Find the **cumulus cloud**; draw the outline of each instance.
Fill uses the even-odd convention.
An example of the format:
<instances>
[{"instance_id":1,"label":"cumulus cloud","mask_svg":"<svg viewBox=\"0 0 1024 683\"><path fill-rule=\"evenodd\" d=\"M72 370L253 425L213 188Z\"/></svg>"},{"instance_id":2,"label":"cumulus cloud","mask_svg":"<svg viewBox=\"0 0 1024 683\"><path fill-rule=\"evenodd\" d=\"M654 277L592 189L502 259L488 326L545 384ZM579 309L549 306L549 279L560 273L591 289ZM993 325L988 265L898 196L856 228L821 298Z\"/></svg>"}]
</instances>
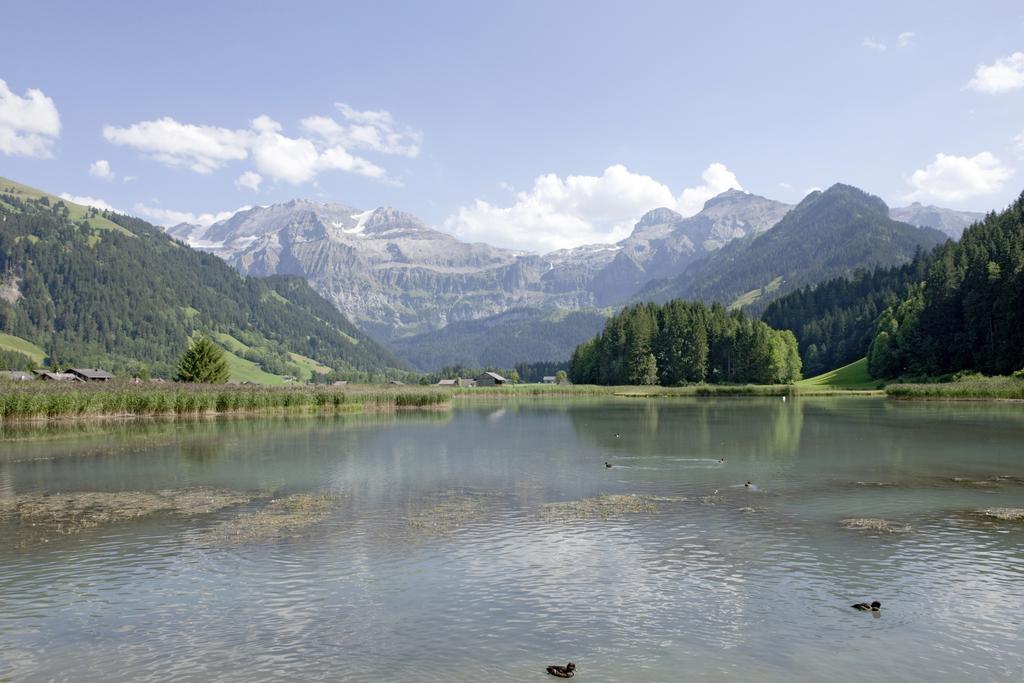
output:
<instances>
[{"instance_id":1,"label":"cumulus cloud","mask_svg":"<svg viewBox=\"0 0 1024 683\"><path fill-rule=\"evenodd\" d=\"M109 181L114 181L115 175L108 161L106 160L97 160L90 165L89 172L90 175Z\"/></svg>"},{"instance_id":2,"label":"cumulus cloud","mask_svg":"<svg viewBox=\"0 0 1024 683\"><path fill-rule=\"evenodd\" d=\"M974 197L992 194L1001 190L1014 171L989 152L982 152L971 157L948 155L939 152L931 164L914 172L907 181L915 189L907 196L910 200L933 199L955 202L964 200Z\"/></svg>"},{"instance_id":3,"label":"cumulus cloud","mask_svg":"<svg viewBox=\"0 0 1024 683\"><path fill-rule=\"evenodd\" d=\"M151 206L141 203L135 203L134 210L138 213L145 216L158 225L173 226L183 222L207 227L212 224L231 217L238 212L247 210L253 207L247 205L239 208L234 211L225 211L214 213L204 213L198 214Z\"/></svg>"},{"instance_id":4,"label":"cumulus cloud","mask_svg":"<svg viewBox=\"0 0 1024 683\"><path fill-rule=\"evenodd\" d=\"M870 38L865 38L862 42L862 46L866 48L874 50L880 52L886 51L887 47L884 43L879 42L875 41Z\"/></svg>"},{"instance_id":5,"label":"cumulus cloud","mask_svg":"<svg viewBox=\"0 0 1024 683\"><path fill-rule=\"evenodd\" d=\"M562 178L555 174L547 174L536 178L531 189L517 193L512 206L497 206L479 199L469 206L461 207L444 222L445 229L466 240L481 241L521 250L544 252L587 244L615 242L629 236L637 219L652 208L667 207L689 216L700 210L706 200L731 187L741 189L733 173L721 163L710 164L703 174L703 184L683 190L677 198L668 186L648 176L634 173L621 165L610 166L599 176L574 175Z\"/></svg>"},{"instance_id":6,"label":"cumulus cloud","mask_svg":"<svg viewBox=\"0 0 1024 683\"><path fill-rule=\"evenodd\" d=\"M140 122L125 128L107 125L103 130L104 137L113 144L129 146L145 153L165 164L173 166L186 166L197 173L208 174L230 161L246 159L248 152L249 132L210 126L181 123L170 117L164 117L156 120Z\"/></svg>"},{"instance_id":7,"label":"cumulus cloud","mask_svg":"<svg viewBox=\"0 0 1024 683\"><path fill-rule=\"evenodd\" d=\"M469 206L461 208L444 222L447 230L468 241L484 241L506 247L534 251L548 251L599 242L613 242L628 236L636 219L648 210L661 206L675 206L675 200L669 188L648 176L633 173L620 164L608 167L600 176L569 176L563 179L555 174L547 174L536 178L530 190L517 193L515 204L507 207L496 206L479 199Z\"/></svg>"},{"instance_id":8,"label":"cumulus cloud","mask_svg":"<svg viewBox=\"0 0 1024 683\"><path fill-rule=\"evenodd\" d=\"M330 145L356 149L364 149L387 154L415 157L419 155L422 142L422 133L407 127L402 127L397 124L390 112L382 110L376 111L359 111L344 103L336 103L335 106L341 115L343 122L339 122L333 118L321 116L308 117L301 121L301 126L304 131L320 138Z\"/></svg>"},{"instance_id":9,"label":"cumulus cloud","mask_svg":"<svg viewBox=\"0 0 1024 683\"><path fill-rule=\"evenodd\" d=\"M703 171L702 176L704 183L693 188L684 189L679 196L677 210L685 216L690 216L700 211L707 200L729 189L743 190L736 177L724 164L716 162L711 164Z\"/></svg>"},{"instance_id":10,"label":"cumulus cloud","mask_svg":"<svg viewBox=\"0 0 1024 683\"><path fill-rule=\"evenodd\" d=\"M1012 139L1012 142L1014 149L1019 156L1024 156L1024 130Z\"/></svg>"},{"instance_id":11,"label":"cumulus cloud","mask_svg":"<svg viewBox=\"0 0 1024 683\"><path fill-rule=\"evenodd\" d=\"M10 90L5 81L0 78L0 151L6 155L48 158L53 156L52 147L60 132L61 126L59 114L53 100L37 89L28 89L24 96L20 96Z\"/></svg>"},{"instance_id":12,"label":"cumulus cloud","mask_svg":"<svg viewBox=\"0 0 1024 683\"><path fill-rule=\"evenodd\" d=\"M252 144L253 161L258 170L272 178L296 184L303 183L313 178L321 171L337 169L352 172L372 178L383 178L386 172L383 168L365 159L350 154L342 145L320 148L309 139L288 137L283 134L281 124L265 116L260 116L252 122L252 129L256 134Z\"/></svg>"},{"instance_id":13,"label":"cumulus cloud","mask_svg":"<svg viewBox=\"0 0 1024 683\"><path fill-rule=\"evenodd\" d=\"M256 172L247 171L236 179L235 184L239 189L248 189L257 192L262 181L262 176Z\"/></svg>"},{"instance_id":14,"label":"cumulus cloud","mask_svg":"<svg viewBox=\"0 0 1024 683\"><path fill-rule=\"evenodd\" d=\"M991 94L1003 93L1024 87L1024 52L1016 52L1008 56L996 59L992 64L978 66L974 78L968 82L967 87L980 92Z\"/></svg>"},{"instance_id":15,"label":"cumulus cloud","mask_svg":"<svg viewBox=\"0 0 1024 683\"><path fill-rule=\"evenodd\" d=\"M899 34L897 38L897 43L900 48L907 48L913 45L916 34L908 31Z\"/></svg>"},{"instance_id":16,"label":"cumulus cloud","mask_svg":"<svg viewBox=\"0 0 1024 683\"><path fill-rule=\"evenodd\" d=\"M187 167L198 173L208 174L230 162L250 159L258 172L246 172L236 183L254 190L258 186L257 175L296 184L312 181L321 171L341 170L380 180L388 179L384 167L349 151L355 149L363 149L383 154L416 157L419 153L422 135L417 131L399 126L388 111L360 111L339 102L337 106L342 120L321 116L309 117L299 122L304 135L297 137L286 136L282 124L264 115L256 117L245 130L181 123L170 117L140 122L127 127L106 126L103 131L107 140L115 144L130 146L167 165Z\"/></svg>"},{"instance_id":17,"label":"cumulus cloud","mask_svg":"<svg viewBox=\"0 0 1024 683\"><path fill-rule=\"evenodd\" d=\"M73 203L86 206L91 206L101 210L107 210L118 213L121 213L106 201L102 199L89 196L84 196L72 195L66 192L59 195L60 198Z\"/></svg>"}]
</instances>

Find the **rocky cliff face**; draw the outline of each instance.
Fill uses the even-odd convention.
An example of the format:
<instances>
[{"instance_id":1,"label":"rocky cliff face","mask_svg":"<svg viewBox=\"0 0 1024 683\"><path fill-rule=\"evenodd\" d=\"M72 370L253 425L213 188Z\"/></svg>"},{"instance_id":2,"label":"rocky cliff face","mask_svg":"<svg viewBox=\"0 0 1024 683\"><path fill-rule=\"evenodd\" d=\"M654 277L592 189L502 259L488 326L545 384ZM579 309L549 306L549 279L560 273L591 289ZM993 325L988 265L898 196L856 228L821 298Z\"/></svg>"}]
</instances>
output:
<instances>
[{"instance_id":1,"label":"rocky cliff face","mask_svg":"<svg viewBox=\"0 0 1024 683\"><path fill-rule=\"evenodd\" d=\"M927 227L939 230L954 240L958 240L966 228L972 224L985 218L983 213L954 210L915 202L909 206L890 209L890 214L893 219L914 225L918 227Z\"/></svg>"},{"instance_id":2,"label":"rocky cliff face","mask_svg":"<svg viewBox=\"0 0 1024 683\"><path fill-rule=\"evenodd\" d=\"M198 247L218 254L243 273L256 275L287 274L303 276L319 292L378 339L391 339L444 327L449 323L482 318L520 307L577 309L621 304L652 279L668 277L732 240L765 231L790 209L788 205L732 190L708 201L703 211L687 219L664 207L647 213L637 224L630 237L618 243L584 246L540 256L462 241L427 226L414 216L388 207L365 211L348 206L301 200L243 211L206 229L184 224L170 228L169 233Z\"/></svg>"}]
</instances>

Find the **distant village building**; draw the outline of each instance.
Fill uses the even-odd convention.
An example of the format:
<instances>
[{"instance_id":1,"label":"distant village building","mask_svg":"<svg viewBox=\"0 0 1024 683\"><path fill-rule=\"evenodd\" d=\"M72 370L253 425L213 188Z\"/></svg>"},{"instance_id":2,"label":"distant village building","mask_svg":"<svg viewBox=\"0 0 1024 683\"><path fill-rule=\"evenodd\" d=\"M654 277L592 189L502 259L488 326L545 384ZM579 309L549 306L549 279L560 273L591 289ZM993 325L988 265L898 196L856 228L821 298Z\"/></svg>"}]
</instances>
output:
<instances>
[{"instance_id":1,"label":"distant village building","mask_svg":"<svg viewBox=\"0 0 1024 683\"><path fill-rule=\"evenodd\" d=\"M332 386L337 387L343 387L347 386L348 382L349 381L343 380L333 381Z\"/></svg>"},{"instance_id":2,"label":"distant village building","mask_svg":"<svg viewBox=\"0 0 1024 683\"><path fill-rule=\"evenodd\" d=\"M390 379L389 384L396 385L404 385L405 383L401 381L397 380L391 380Z\"/></svg>"},{"instance_id":3,"label":"distant village building","mask_svg":"<svg viewBox=\"0 0 1024 683\"><path fill-rule=\"evenodd\" d=\"M494 386L507 384L509 380L498 374L493 372L485 372L475 378L476 386Z\"/></svg>"},{"instance_id":4,"label":"distant village building","mask_svg":"<svg viewBox=\"0 0 1024 683\"><path fill-rule=\"evenodd\" d=\"M69 372L83 381L99 381L104 382L114 379L114 375L102 369L88 368L72 368Z\"/></svg>"},{"instance_id":5,"label":"distant village building","mask_svg":"<svg viewBox=\"0 0 1024 683\"><path fill-rule=\"evenodd\" d=\"M0 377L12 381L29 381L34 379L34 376L30 373L22 371L5 371L0 373Z\"/></svg>"},{"instance_id":6,"label":"distant village building","mask_svg":"<svg viewBox=\"0 0 1024 683\"><path fill-rule=\"evenodd\" d=\"M543 384L556 384L557 382L557 377L555 376L544 376L542 380Z\"/></svg>"},{"instance_id":7,"label":"distant village building","mask_svg":"<svg viewBox=\"0 0 1024 683\"><path fill-rule=\"evenodd\" d=\"M35 371L40 380L47 381L79 382L83 380L73 373L67 372Z\"/></svg>"},{"instance_id":8,"label":"distant village building","mask_svg":"<svg viewBox=\"0 0 1024 683\"><path fill-rule=\"evenodd\" d=\"M437 382L437 386L452 387L471 387L476 386L476 380L469 378L455 378L453 379L442 379Z\"/></svg>"}]
</instances>

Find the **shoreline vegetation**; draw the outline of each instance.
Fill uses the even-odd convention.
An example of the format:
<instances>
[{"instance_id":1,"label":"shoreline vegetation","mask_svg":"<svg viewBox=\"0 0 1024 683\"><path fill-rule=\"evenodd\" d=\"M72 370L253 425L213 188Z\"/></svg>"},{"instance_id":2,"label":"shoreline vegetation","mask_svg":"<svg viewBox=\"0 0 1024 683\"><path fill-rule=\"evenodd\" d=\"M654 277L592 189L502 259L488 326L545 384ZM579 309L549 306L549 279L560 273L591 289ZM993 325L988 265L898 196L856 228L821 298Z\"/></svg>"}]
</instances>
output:
<instances>
[{"instance_id":1,"label":"shoreline vegetation","mask_svg":"<svg viewBox=\"0 0 1024 683\"><path fill-rule=\"evenodd\" d=\"M151 417L192 418L253 414L369 414L411 410L448 411L455 401L561 398L599 398L802 397L853 396L887 397L903 400L1024 400L1024 377L972 377L950 382L890 384L883 388L868 389L861 383L854 388L810 382L790 384L696 384L674 387L522 384L490 388L459 388L413 385L350 385L346 387L298 386L283 387L185 384L139 385L119 382L70 386L65 384L0 382L0 422L49 422Z\"/></svg>"}]
</instances>

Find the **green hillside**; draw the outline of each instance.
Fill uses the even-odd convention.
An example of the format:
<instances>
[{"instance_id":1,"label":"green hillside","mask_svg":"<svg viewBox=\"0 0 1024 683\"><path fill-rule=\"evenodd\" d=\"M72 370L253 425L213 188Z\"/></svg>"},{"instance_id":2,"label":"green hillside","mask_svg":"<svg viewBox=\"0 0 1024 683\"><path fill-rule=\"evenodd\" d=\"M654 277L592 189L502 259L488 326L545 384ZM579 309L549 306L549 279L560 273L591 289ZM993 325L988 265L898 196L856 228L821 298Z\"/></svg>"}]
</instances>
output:
<instances>
[{"instance_id":1,"label":"green hillside","mask_svg":"<svg viewBox=\"0 0 1024 683\"><path fill-rule=\"evenodd\" d=\"M597 334L605 324L606 316L596 311L542 311L523 307L478 320L454 322L442 329L395 340L390 343L395 352L422 371L430 372L453 366L510 368L521 362L560 361L567 360L577 345Z\"/></svg>"},{"instance_id":2,"label":"green hillside","mask_svg":"<svg viewBox=\"0 0 1024 683\"><path fill-rule=\"evenodd\" d=\"M796 386L806 388L864 389L874 389L879 388L880 381L871 378L868 371L866 358L861 358L855 362L819 375L796 382Z\"/></svg>"},{"instance_id":3,"label":"green hillside","mask_svg":"<svg viewBox=\"0 0 1024 683\"><path fill-rule=\"evenodd\" d=\"M44 357L53 365L103 366L118 373L148 373L166 378L174 375L177 360L194 333L210 334L233 354L232 370L237 379L275 383L287 374L302 379L362 379L406 376L405 364L369 338L299 278L286 276L264 278L242 277L217 257L189 249L143 220L73 205L46 193L0 178L0 294L0 347L6 361L27 356L38 362Z\"/></svg>"}]
</instances>

